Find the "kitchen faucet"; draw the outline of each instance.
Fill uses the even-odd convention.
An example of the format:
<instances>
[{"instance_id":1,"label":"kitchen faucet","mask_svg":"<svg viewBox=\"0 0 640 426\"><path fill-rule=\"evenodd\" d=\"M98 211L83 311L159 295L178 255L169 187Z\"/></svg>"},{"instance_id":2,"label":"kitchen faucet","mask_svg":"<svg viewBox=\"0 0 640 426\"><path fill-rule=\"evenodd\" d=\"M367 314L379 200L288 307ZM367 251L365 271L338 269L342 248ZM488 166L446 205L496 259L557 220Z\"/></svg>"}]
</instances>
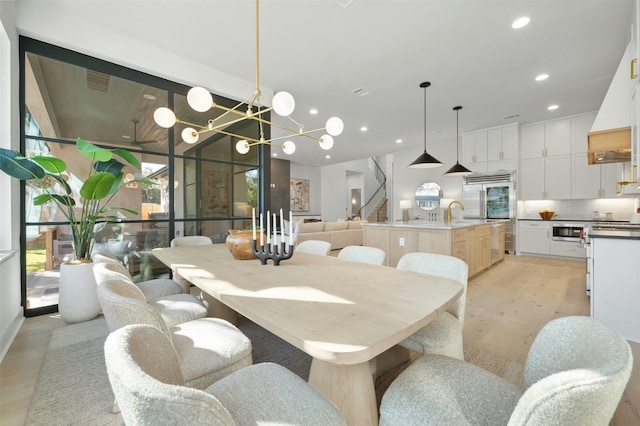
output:
<instances>
[{"instance_id":1,"label":"kitchen faucet","mask_svg":"<svg viewBox=\"0 0 640 426\"><path fill-rule=\"evenodd\" d=\"M447 222L450 223L451 223L452 219L451 208L453 204L457 204L459 205L461 210L463 211L464 209L464 207L461 201L455 200L451 202L450 202L447 208Z\"/></svg>"}]
</instances>

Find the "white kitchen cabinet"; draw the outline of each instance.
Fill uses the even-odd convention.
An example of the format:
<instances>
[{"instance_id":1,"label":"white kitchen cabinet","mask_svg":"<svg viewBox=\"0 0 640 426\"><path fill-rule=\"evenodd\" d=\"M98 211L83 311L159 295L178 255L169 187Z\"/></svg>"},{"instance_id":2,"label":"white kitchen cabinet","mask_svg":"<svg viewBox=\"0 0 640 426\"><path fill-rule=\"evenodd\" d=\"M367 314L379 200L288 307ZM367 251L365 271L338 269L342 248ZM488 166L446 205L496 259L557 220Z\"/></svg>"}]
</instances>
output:
<instances>
[{"instance_id":1,"label":"white kitchen cabinet","mask_svg":"<svg viewBox=\"0 0 640 426\"><path fill-rule=\"evenodd\" d=\"M556 241L551 239L550 243L550 247L549 251L550 255L566 257L582 259L586 259L586 248L578 246L578 242L572 241Z\"/></svg>"},{"instance_id":2,"label":"white kitchen cabinet","mask_svg":"<svg viewBox=\"0 0 640 426\"><path fill-rule=\"evenodd\" d=\"M571 195L571 187L570 183L571 175L571 160L569 155L552 157L528 159L522 161L521 172L521 199L525 200L538 199L569 199Z\"/></svg>"},{"instance_id":3,"label":"white kitchen cabinet","mask_svg":"<svg viewBox=\"0 0 640 426\"><path fill-rule=\"evenodd\" d=\"M512 125L488 130L487 137L487 161L490 162L514 159L517 158L517 138L518 129L517 125Z\"/></svg>"},{"instance_id":4,"label":"white kitchen cabinet","mask_svg":"<svg viewBox=\"0 0 640 426\"><path fill-rule=\"evenodd\" d=\"M616 182L621 178L622 170L621 163L615 163L599 165L588 165L586 155L582 153L572 155L571 174L571 199L578 199L615 198Z\"/></svg>"},{"instance_id":5,"label":"white kitchen cabinet","mask_svg":"<svg viewBox=\"0 0 640 426\"><path fill-rule=\"evenodd\" d=\"M475 132L462 135L462 148L461 146L462 154L462 164L472 169L474 163L481 163L487 161L487 131L485 130Z\"/></svg>"},{"instance_id":6,"label":"white kitchen cabinet","mask_svg":"<svg viewBox=\"0 0 640 426\"><path fill-rule=\"evenodd\" d=\"M518 229L517 239L518 243L518 249L519 253L532 254L541 254L546 255L550 254L550 245L551 229L550 222L536 221L518 221L517 225Z\"/></svg>"},{"instance_id":7,"label":"white kitchen cabinet","mask_svg":"<svg viewBox=\"0 0 640 426\"><path fill-rule=\"evenodd\" d=\"M536 124L522 127L522 136L521 151L523 159L529 159L563 155L567 155L571 153L571 119L567 118L549 122Z\"/></svg>"},{"instance_id":8,"label":"white kitchen cabinet","mask_svg":"<svg viewBox=\"0 0 640 426\"><path fill-rule=\"evenodd\" d=\"M583 153L586 161L586 153L588 149L588 145L587 136L591 129L596 116L596 112L586 114L572 117L571 120L571 154Z\"/></svg>"},{"instance_id":9,"label":"white kitchen cabinet","mask_svg":"<svg viewBox=\"0 0 640 426\"><path fill-rule=\"evenodd\" d=\"M638 306L640 298L640 240L636 239L602 238L591 238L593 261L593 282L591 290L591 316L605 323L617 331L626 339L636 342L640 342L640 310Z\"/></svg>"}]
</instances>

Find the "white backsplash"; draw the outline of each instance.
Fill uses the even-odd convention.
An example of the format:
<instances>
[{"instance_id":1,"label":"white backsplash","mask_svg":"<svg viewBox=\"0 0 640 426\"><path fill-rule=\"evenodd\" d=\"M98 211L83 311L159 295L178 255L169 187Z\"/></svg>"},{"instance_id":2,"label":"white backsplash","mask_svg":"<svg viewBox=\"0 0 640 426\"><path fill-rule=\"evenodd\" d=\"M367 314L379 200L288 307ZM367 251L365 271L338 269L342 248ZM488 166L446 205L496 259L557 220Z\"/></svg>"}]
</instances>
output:
<instances>
[{"instance_id":1,"label":"white backsplash","mask_svg":"<svg viewBox=\"0 0 640 426\"><path fill-rule=\"evenodd\" d=\"M518 218L523 219L540 219L538 212L542 210L551 210L557 213L556 219L581 220L594 220L594 210L599 212L601 220L608 220L605 216L606 213L612 213L613 220L619 220L628 221L631 213L636 211L640 204L640 197L636 198L621 198L607 199L585 200L527 200L518 202Z\"/></svg>"}]
</instances>

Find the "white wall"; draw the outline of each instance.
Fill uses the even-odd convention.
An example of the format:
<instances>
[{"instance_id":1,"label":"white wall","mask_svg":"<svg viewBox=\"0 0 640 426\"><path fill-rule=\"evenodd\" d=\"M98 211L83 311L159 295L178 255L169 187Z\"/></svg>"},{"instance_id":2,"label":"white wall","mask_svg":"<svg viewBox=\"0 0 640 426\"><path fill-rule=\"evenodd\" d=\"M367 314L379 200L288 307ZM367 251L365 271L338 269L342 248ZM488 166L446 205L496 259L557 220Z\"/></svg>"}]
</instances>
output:
<instances>
[{"instance_id":1,"label":"white wall","mask_svg":"<svg viewBox=\"0 0 640 426\"><path fill-rule=\"evenodd\" d=\"M455 137L451 140L434 143L427 142L427 152L445 164L441 167L429 169L410 169L406 167L415 160L423 151L414 149L393 153L393 195L389 200L392 206L392 216L389 221L402 220L402 211L399 206L400 200L407 199L414 200L416 189L424 182L435 182L441 186L444 198L453 199L460 199L462 192L462 177L448 177L443 175L450 167L454 165L456 160ZM422 219L426 219L426 213L417 206L409 210L409 215L412 220L417 216Z\"/></svg>"},{"instance_id":2,"label":"white wall","mask_svg":"<svg viewBox=\"0 0 640 426\"><path fill-rule=\"evenodd\" d=\"M8 177L4 173L0 173L0 224L0 251L13 253L0 262L0 362L3 358L23 322L23 312L21 304L21 292L18 248L19 250L19 182ZM0 10L0 147L7 149L19 149L18 77L19 73L18 52L18 38L15 24L14 3L3 1Z\"/></svg>"},{"instance_id":3,"label":"white wall","mask_svg":"<svg viewBox=\"0 0 640 426\"><path fill-rule=\"evenodd\" d=\"M303 179L309 180L309 212L298 212L300 213L293 212L293 216L321 216L321 169L318 167L314 167L304 166L292 163L290 163L290 178Z\"/></svg>"}]
</instances>

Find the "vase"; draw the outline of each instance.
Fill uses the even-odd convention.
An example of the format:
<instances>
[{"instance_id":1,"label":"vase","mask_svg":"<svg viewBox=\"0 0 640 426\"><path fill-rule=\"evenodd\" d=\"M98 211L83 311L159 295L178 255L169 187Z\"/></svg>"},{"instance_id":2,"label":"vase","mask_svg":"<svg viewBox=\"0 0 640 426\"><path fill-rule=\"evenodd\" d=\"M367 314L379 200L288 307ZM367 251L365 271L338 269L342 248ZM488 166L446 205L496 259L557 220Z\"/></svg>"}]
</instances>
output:
<instances>
[{"instance_id":1,"label":"vase","mask_svg":"<svg viewBox=\"0 0 640 426\"><path fill-rule=\"evenodd\" d=\"M66 323L75 323L89 320L94 318L101 312L101 307L98 300L97 291L97 284L93 272L93 262L79 263L68 263L64 262L60 266L59 293L58 309L61 317Z\"/></svg>"},{"instance_id":2,"label":"vase","mask_svg":"<svg viewBox=\"0 0 640 426\"><path fill-rule=\"evenodd\" d=\"M242 260L246 260L255 259L252 248L253 240L253 230L228 230L229 234L226 238L226 244L229 250L235 259ZM257 235L258 241L259 239L259 235ZM266 237L262 237L266 240Z\"/></svg>"}]
</instances>

